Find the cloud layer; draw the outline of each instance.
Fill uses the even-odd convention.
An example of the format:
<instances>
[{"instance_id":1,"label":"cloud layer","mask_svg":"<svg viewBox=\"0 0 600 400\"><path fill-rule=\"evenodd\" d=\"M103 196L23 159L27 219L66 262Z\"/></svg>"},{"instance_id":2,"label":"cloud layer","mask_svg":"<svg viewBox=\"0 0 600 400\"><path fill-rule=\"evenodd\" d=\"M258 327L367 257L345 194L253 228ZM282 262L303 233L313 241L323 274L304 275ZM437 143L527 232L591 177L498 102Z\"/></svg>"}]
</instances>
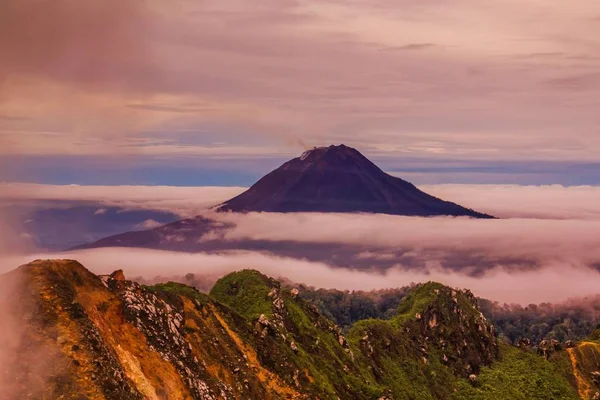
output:
<instances>
[{"instance_id":1,"label":"cloud layer","mask_svg":"<svg viewBox=\"0 0 600 400\"><path fill-rule=\"evenodd\" d=\"M589 269L570 266L549 266L540 270L509 273L501 269L490 270L484 277L470 277L463 274L445 270L409 271L394 269L379 273L334 268L322 263L279 257L252 252L243 252L224 254L193 254L137 249L126 249L110 248L58 254L41 254L1 260L0 272L36 258L76 258L95 273L105 274L122 268L129 278L140 276L152 278L158 275L168 278L180 277L188 273L211 277L215 280L226 273L251 267L273 277L284 277L293 281L317 287L356 290L364 290L399 287L415 282L437 281L455 287L471 289L476 295L502 302L524 304L546 302L558 302L571 298L597 294L600 286L600 274Z\"/></svg>"},{"instance_id":2,"label":"cloud layer","mask_svg":"<svg viewBox=\"0 0 600 400\"><path fill-rule=\"evenodd\" d=\"M127 209L145 209L165 211L174 213L184 217L194 216L205 210L241 193L246 188L236 187L185 187L163 186L91 186L69 185L52 185L17 183L0 183L0 202L7 204L17 204L21 201L62 201L74 203L81 202L91 202L120 207Z\"/></svg>"},{"instance_id":3,"label":"cloud layer","mask_svg":"<svg viewBox=\"0 0 600 400\"><path fill-rule=\"evenodd\" d=\"M559 185L525 186L515 185L472 185L446 184L444 185L420 185L419 189L436 196L502 218L571 219L600 219L600 186L576 186L566 187ZM177 213L183 216L194 216L208 208L227 200L243 192L247 188L241 187L191 187L124 185L114 186L51 185L20 183L0 183L0 201L11 202L38 200L53 200L102 202L108 205L136 208L153 209Z\"/></svg>"},{"instance_id":4,"label":"cloud layer","mask_svg":"<svg viewBox=\"0 0 600 400\"><path fill-rule=\"evenodd\" d=\"M75 257L97 273L107 273L122 267L130 277L180 276L190 272L206 275L215 279L221 274L237 269L255 268L275 277L280 276L319 287L332 287L340 289L367 289L400 286L415 282L437 280L454 286L469 287L481 296L508 302L560 301L569 297L598 294L600 251L598 246L600 205L597 187L543 187L443 185L423 187L432 193L502 217L498 220L475 220L463 218L415 218L383 215L299 213L295 214L252 213L246 214L215 214L204 209L240 192L243 188L93 187L4 184L2 202L22 202L26 200L60 200L75 203L93 201L108 205L126 206L131 209L161 209L186 215L197 210L204 210L203 215L216 221L215 228L196 245L215 239L221 247L212 249L210 253L187 253L134 249L96 249L64 254L41 254L2 257L0 269L8 270L33 258ZM352 253L356 268L336 268L336 258ZM170 232L171 240L178 241L178 232ZM297 249L295 257L284 249ZM11 235L2 230L5 239ZM242 252L242 244L250 249Z\"/></svg>"}]
</instances>

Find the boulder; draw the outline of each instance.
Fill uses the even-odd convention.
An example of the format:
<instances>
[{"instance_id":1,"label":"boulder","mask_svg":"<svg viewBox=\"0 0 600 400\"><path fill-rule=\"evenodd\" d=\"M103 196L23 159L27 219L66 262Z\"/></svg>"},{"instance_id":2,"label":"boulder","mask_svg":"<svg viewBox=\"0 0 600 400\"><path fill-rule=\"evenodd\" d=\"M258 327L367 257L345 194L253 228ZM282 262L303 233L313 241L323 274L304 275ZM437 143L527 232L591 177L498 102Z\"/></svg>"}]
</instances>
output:
<instances>
[{"instance_id":1,"label":"boulder","mask_svg":"<svg viewBox=\"0 0 600 400\"><path fill-rule=\"evenodd\" d=\"M122 269L121 269L114 271L111 275L110 273L110 278L116 281L125 281L126 279L124 273Z\"/></svg>"}]
</instances>

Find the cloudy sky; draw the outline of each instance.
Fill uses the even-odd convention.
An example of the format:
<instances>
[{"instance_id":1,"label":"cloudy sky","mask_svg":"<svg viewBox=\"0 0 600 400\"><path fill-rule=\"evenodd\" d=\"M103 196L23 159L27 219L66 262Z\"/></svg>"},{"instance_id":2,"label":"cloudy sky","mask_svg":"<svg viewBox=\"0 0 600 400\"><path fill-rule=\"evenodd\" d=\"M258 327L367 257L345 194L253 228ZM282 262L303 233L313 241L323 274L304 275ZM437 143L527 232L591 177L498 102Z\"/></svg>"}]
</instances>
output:
<instances>
[{"instance_id":1,"label":"cloudy sky","mask_svg":"<svg viewBox=\"0 0 600 400\"><path fill-rule=\"evenodd\" d=\"M358 0L163 1L153 0L2 0L0 14L0 180L47 183L213 185L246 185L307 147L343 143L356 147L387 170L421 184L452 183L600 184L600 3L596 0L488 0L424 1Z\"/></svg>"}]
</instances>

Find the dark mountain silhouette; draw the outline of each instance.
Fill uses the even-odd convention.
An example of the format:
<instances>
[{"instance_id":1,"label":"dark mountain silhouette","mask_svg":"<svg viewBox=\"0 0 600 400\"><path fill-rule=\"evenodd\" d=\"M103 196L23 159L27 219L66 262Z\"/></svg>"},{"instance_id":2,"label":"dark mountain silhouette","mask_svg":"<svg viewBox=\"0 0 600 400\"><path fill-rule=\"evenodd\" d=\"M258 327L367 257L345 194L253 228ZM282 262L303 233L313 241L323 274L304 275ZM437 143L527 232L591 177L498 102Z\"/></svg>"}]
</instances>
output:
<instances>
[{"instance_id":1,"label":"dark mountain silhouette","mask_svg":"<svg viewBox=\"0 0 600 400\"><path fill-rule=\"evenodd\" d=\"M355 149L343 145L317 148L307 151L300 157L292 159L262 178L245 192L217 207L219 211L246 212L256 211L271 212L360 212L415 216L468 216L476 218L493 218L493 217L432 196L418 189L411 183L386 173Z\"/></svg>"}]
</instances>

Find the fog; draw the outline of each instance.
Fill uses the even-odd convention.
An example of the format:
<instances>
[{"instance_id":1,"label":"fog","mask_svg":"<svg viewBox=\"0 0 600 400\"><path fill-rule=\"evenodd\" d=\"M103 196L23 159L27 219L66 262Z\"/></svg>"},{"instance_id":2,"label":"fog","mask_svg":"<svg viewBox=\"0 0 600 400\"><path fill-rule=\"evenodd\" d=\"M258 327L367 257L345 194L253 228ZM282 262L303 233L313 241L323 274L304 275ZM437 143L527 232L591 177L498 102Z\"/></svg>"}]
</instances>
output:
<instances>
[{"instance_id":1,"label":"fog","mask_svg":"<svg viewBox=\"0 0 600 400\"><path fill-rule=\"evenodd\" d=\"M45 393L45 381L58 371L65 371L66 364L59 364L64 361L47 345L49 344L40 333L38 322L33 322L36 317L36 307L34 298L29 295L30 288L25 285L25 280L22 271L14 271L7 275L0 275L0 399L43 398Z\"/></svg>"},{"instance_id":2,"label":"fog","mask_svg":"<svg viewBox=\"0 0 600 400\"><path fill-rule=\"evenodd\" d=\"M502 218L565 219L600 219L600 187L592 186L578 186L544 185L540 186L496 185L442 184L418 186L422 190L446 200L455 202L464 206ZM108 205L114 205L133 208L153 209L172 212L185 216L195 215L205 209L227 200L241 193L246 188L240 187L188 187L131 185L111 186L55 185L24 183L0 183L0 200L7 202L25 200L51 200L104 202Z\"/></svg>"},{"instance_id":3,"label":"fog","mask_svg":"<svg viewBox=\"0 0 600 400\"><path fill-rule=\"evenodd\" d=\"M203 215L227 223L203 238L231 243L250 241L277 243L317 244L324 247L346 245L357 249L356 259L361 259L360 268L338 268L329 260L306 259L300 254L294 258L262 251L220 250L211 254L111 248L65 253L5 255L0 261L0 270L5 271L37 258L75 258L96 273L109 273L116 269L124 269L127 276L151 279L157 276L168 278L194 273L213 281L227 272L252 267L274 277L285 277L295 282L326 288L366 290L403 286L411 283L435 280L452 286L472 289L478 296L509 303L559 302L570 298L598 294L600 285L600 249L598 245L600 205L597 187L457 185L442 185L426 187L431 192L503 218L495 220L444 217L422 218L383 215L298 213L292 214L263 213L231 214L206 211L206 207L216 204L240 192L243 188L95 187L12 184L9 196L3 191L3 200L45 199L100 202L138 208L179 210L180 215L186 215L197 209L204 210ZM466 255L467 267L455 271L440 261L445 257ZM417 267L402 264L407 257L417 257L425 261ZM396 259L399 249L404 249L406 257ZM6 238L12 235L7 232L1 232ZM469 267L480 271L474 275Z\"/></svg>"},{"instance_id":4,"label":"fog","mask_svg":"<svg viewBox=\"0 0 600 400\"><path fill-rule=\"evenodd\" d=\"M302 213L284 214L268 213L230 214L213 213L211 218L230 223L233 227L221 232L221 237L225 240L288 241L314 243L338 243L377 249L376 253L366 253L365 257L386 257L386 251L392 252L399 248L409 249L416 255L427 253L435 261L437 253L460 252L479 253L489 258L496 257L532 260L543 265L557 263L577 265L588 265L600 262L600 246L596 246L600 235L600 224L593 220L553 220L519 219L482 220L463 217L458 218L448 217L425 218L364 214L336 214Z\"/></svg>"},{"instance_id":5,"label":"fog","mask_svg":"<svg viewBox=\"0 0 600 400\"><path fill-rule=\"evenodd\" d=\"M540 186L528 185L476 185L442 184L440 185L421 185L420 189L445 200L452 201L501 218L509 218L513 217L551 219L600 219L600 187L594 186L580 186L544 185Z\"/></svg>"},{"instance_id":6,"label":"fog","mask_svg":"<svg viewBox=\"0 0 600 400\"><path fill-rule=\"evenodd\" d=\"M193 216L242 192L245 188L237 187L190 187L126 185L122 186L93 186L71 185L52 185L25 183L0 183L0 200L6 204L12 204L22 201L56 201L76 203L81 202L91 202L120 207L127 209L145 209L172 212L183 217Z\"/></svg>"},{"instance_id":7,"label":"fog","mask_svg":"<svg viewBox=\"0 0 600 400\"><path fill-rule=\"evenodd\" d=\"M550 264L537 270L510 272L499 267L490 269L484 276L474 277L457 272L439 269L434 266L422 271L393 268L384 272L352 270L332 267L322 263L273 256L256 252L234 252L222 254L196 254L138 249L109 248L56 254L42 254L14 257L3 260L0 268L7 269L35 258L75 258L95 273L106 274L122 268L129 279L138 276L149 278L160 276L169 279L191 273L217 278L229 272L248 268L255 269L275 278L284 277L294 282L322 288L330 288L354 290L365 290L400 287L415 282L437 281L454 287L469 288L478 296L502 302L524 304L546 302L559 302L572 298L597 294L600 286L600 274L588 268L558 263Z\"/></svg>"}]
</instances>

